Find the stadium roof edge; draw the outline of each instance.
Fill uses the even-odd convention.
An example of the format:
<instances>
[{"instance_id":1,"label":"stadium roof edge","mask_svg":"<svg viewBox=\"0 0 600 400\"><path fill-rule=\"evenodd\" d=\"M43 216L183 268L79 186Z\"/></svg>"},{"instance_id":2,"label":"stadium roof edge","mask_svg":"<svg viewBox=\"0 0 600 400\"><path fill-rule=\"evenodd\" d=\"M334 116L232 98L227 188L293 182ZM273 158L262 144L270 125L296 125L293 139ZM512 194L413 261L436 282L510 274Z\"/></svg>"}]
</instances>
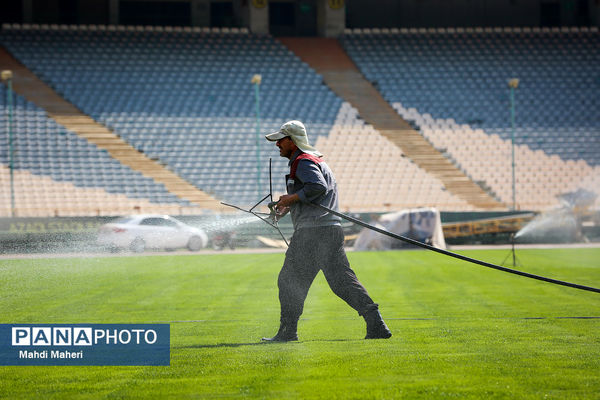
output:
<instances>
[{"instance_id":1,"label":"stadium roof edge","mask_svg":"<svg viewBox=\"0 0 600 400\"><path fill-rule=\"evenodd\" d=\"M507 33L511 34L518 33L542 33L546 34L565 33L575 33L584 32L597 33L600 29L596 26L531 27L527 26L521 27L440 27L418 28L414 27L392 28L344 28L344 34L363 34L367 35L392 34L443 34L462 33L472 34ZM133 25L75 24L56 24L14 23L2 23L2 30L49 30L72 31L126 31L149 32L186 33L194 32L234 34L249 34L248 27L209 27Z\"/></svg>"},{"instance_id":2,"label":"stadium roof edge","mask_svg":"<svg viewBox=\"0 0 600 400\"><path fill-rule=\"evenodd\" d=\"M502 27L479 27L453 27L421 28L412 27L394 28L344 28L344 34L366 35L395 34L453 34L457 33L462 34L498 34L496 33L509 34L533 33L540 34L572 33L587 32L598 32L599 28L595 26L574 26L552 27L535 27L528 26L518 27L510 27L506 26Z\"/></svg>"}]
</instances>

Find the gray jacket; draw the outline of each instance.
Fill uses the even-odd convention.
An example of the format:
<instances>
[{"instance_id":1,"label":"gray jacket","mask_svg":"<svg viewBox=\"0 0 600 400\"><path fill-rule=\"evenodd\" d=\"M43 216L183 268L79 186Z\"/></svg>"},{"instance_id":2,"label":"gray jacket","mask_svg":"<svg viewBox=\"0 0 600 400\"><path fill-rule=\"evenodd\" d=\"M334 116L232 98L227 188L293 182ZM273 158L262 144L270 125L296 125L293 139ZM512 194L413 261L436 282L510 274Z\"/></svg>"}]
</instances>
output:
<instances>
[{"instance_id":1,"label":"gray jacket","mask_svg":"<svg viewBox=\"0 0 600 400\"><path fill-rule=\"evenodd\" d=\"M333 210L338 211L338 194L336 181L330 168L323 160L318 163L305 159L301 159L298 163L294 179L291 179L290 174L286 175L286 184L288 194L298 194L300 201L292 205L290 211L293 224L295 230L305 228L337 225L341 225L341 218L314 207L308 203L317 203ZM298 149L292 156L289 165L291 167L294 161L302 152Z\"/></svg>"}]
</instances>

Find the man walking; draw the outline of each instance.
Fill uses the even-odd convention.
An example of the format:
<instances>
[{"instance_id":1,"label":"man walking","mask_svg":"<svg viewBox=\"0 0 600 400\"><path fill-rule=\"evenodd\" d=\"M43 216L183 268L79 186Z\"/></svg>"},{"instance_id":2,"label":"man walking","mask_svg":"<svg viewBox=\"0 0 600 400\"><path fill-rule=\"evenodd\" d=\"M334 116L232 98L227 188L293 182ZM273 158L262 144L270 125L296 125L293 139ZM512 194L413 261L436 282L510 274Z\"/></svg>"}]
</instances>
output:
<instances>
[{"instance_id":1,"label":"man walking","mask_svg":"<svg viewBox=\"0 0 600 400\"><path fill-rule=\"evenodd\" d=\"M269 342L282 342L298 340L297 325L309 289L318 272L322 270L327 281L333 292L354 309L365 319L367 328L366 339L388 338L392 335L378 311L378 305L374 303L350 267L343 245L344 239L340 218L311 205L318 204L334 210L338 210L338 193L335 179L329 167L322 159L322 154L309 144L305 127L301 121L289 121L282 125L279 131L266 135L267 140L276 142L281 156L289 159L290 174L286 176L287 194L280 197L276 207L278 219L290 212L294 228L294 232L278 279L279 297L281 309L279 330L274 337L262 339Z\"/></svg>"}]
</instances>

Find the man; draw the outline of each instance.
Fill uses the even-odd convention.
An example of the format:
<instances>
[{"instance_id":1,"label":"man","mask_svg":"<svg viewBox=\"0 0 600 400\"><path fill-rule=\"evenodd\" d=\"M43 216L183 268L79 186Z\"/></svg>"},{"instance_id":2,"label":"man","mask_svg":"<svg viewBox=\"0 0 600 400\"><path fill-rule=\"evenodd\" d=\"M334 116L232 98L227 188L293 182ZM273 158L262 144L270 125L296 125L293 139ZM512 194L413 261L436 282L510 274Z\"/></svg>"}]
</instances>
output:
<instances>
[{"instance_id":1,"label":"man","mask_svg":"<svg viewBox=\"0 0 600 400\"><path fill-rule=\"evenodd\" d=\"M344 237L339 217L310 205L319 204L334 210L338 210L338 194L336 182L331 170L322 158L322 154L309 144L305 127L301 121L288 121L278 131L265 136L267 140L276 142L281 156L289 159L290 174L286 176L287 194L280 197L275 208L279 219L290 211L294 228L294 232L278 279L279 297L281 309L279 330L274 337L262 339L269 342L284 342L298 340L297 325L309 289L317 273L322 270L327 281L333 292L345 301L365 319L367 327L366 339L388 338L392 335L378 311L378 305L373 302L349 265L344 248Z\"/></svg>"}]
</instances>

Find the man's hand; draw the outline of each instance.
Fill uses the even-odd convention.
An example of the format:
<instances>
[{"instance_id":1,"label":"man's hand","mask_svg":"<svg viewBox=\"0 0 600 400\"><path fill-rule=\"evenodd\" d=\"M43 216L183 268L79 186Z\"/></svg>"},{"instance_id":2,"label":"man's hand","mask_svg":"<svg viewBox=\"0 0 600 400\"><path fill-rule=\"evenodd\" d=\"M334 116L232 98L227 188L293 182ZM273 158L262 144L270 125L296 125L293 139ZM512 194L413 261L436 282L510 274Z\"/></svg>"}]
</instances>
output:
<instances>
[{"instance_id":1,"label":"man's hand","mask_svg":"<svg viewBox=\"0 0 600 400\"><path fill-rule=\"evenodd\" d=\"M280 197L274 208L275 210L275 217L277 221L284 217L290 210L290 206L300 200L298 194L294 194L290 195L284 195Z\"/></svg>"},{"instance_id":2,"label":"man's hand","mask_svg":"<svg viewBox=\"0 0 600 400\"><path fill-rule=\"evenodd\" d=\"M297 194L293 194L289 195L290 194L286 195L283 195L280 197L276 206L277 211L281 212L285 209L287 208L288 210L285 212L289 211L290 206L300 200L299 196Z\"/></svg>"}]
</instances>

